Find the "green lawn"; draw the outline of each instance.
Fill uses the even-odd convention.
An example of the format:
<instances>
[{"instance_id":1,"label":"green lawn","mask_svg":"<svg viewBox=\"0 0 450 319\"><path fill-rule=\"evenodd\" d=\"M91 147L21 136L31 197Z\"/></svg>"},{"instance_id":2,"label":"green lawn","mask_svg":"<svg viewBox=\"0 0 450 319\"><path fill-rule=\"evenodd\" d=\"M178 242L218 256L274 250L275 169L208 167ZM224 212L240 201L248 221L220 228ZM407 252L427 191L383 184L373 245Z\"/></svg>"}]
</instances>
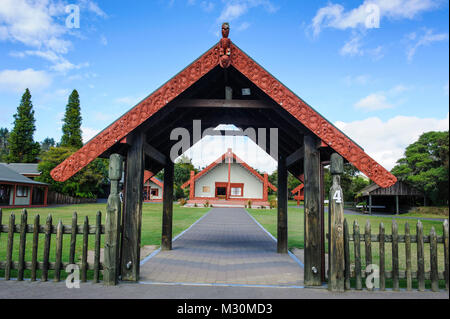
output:
<instances>
[{"instance_id":1,"label":"green lawn","mask_svg":"<svg viewBox=\"0 0 450 319\"><path fill-rule=\"evenodd\" d=\"M290 249L295 247L303 249L304 245L304 212L302 208L288 207L288 245ZM379 223L383 222L386 234L391 234L392 224L392 218L361 215L345 215L349 225L349 229L352 234L353 230L353 224L356 220L360 226L360 231L363 235L367 219L371 224L372 234L379 234ZM248 209L249 213L264 227L275 237L277 232L277 209L270 210ZM432 227L435 227L438 236L443 234L442 222L438 221L430 221L422 220L424 228L424 234L428 235ZM399 234L404 234L405 223L409 223L412 235L416 233L416 220L396 219L399 229ZM399 243L399 259L400 270L406 269L405 252L405 244ZM386 258L386 270L390 270L392 263L391 253L392 246L389 242L385 244ZM444 271L444 250L442 244L438 244L438 253L439 271ZM372 243L372 247L373 263L377 264L379 261L378 243ZM425 268L428 272L430 268L430 259L429 261L430 249L429 244L425 244ZM417 266L416 255L416 244L411 244L412 254L412 263L413 271L416 271ZM364 242L361 242L361 258L363 267L365 267L365 253ZM350 243L351 260L354 261L354 249L353 242ZM328 214L325 214L325 227L326 233L328 228Z\"/></svg>"},{"instance_id":2,"label":"green lawn","mask_svg":"<svg viewBox=\"0 0 450 319\"><path fill-rule=\"evenodd\" d=\"M39 208L27 209L28 217L28 224L33 224L35 215L40 214L40 223L44 224L49 213L52 213L53 224L56 225L60 219L64 225L71 225L72 217L73 212L77 212L79 226L83 223L85 216L88 216L90 224L95 224L96 212L102 211L102 224L104 224L105 218L106 204L81 204L68 206ZM160 245L162 225L162 204L157 203L155 204L143 204L143 210L142 225L141 246L148 245ZM210 208L191 208L181 207L177 204L174 204L173 219L173 237L180 233L186 229L207 212ZM20 224L21 209L4 209L2 224L8 224L11 212L15 212L15 223ZM68 262L69 257L70 235L63 235L63 262ZM7 234L3 233L0 236L0 260L6 260ZM31 261L32 238L32 234L27 234L26 250L25 261ZM79 263L81 259L82 245L82 235L78 235L76 245L76 259ZM15 234L14 238L13 255L13 260L17 262L19 253L18 252L19 234ZM39 237L38 250L38 260L43 261L43 253L44 237L42 233ZM52 236L50 255L50 261L55 261L55 235ZM90 234L88 250L94 250L94 236ZM0 277L4 277L4 270L0 270ZM30 276L29 271L25 271L25 277ZM51 270L48 277L52 276ZM102 242L101 247L103 247L103 235ZM11 272L14 276L16 272Z\"/></svg>"}]
</instances>

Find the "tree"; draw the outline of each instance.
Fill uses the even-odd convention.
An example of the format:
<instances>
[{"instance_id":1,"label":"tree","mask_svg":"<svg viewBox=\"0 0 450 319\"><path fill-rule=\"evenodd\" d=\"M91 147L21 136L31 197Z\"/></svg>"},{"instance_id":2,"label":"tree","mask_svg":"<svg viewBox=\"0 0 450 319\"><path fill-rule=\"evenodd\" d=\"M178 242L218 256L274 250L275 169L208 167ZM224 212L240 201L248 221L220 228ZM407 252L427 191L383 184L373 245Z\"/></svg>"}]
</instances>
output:
<instances>
[{"instance_id":1,"label":"tree","mask_svg":"<svg viewBox=\"0 0 450 319\"><path fill-rule=\"evenodd\" d=\"M47 138L43 139L45 140L41 142L41 151L44 152L48 151L50 148L55 146L55 140L52 138L47 137Z\"/></svg>"},{"instance_id":2,"label":"tree","mask_svg":"<svg viewBox=\"0 0 450 319\"><path fill-rule=\"evenodd\" d=\"M391 171L398 179L423 192L436 205L443 205L448 204L449 180L449 131L440 132L431 131L422 134L417 141L409 145L405 150L404 157L399 159L396 166Z\"/></svg>"},{"instance_id":3,"label":"tree","mask_svg":"<svg viewBox=\"0 0 450 319\"><path fill-rule=\"evenodd\" d=\"M42 160L37 167L41 174L36 180L42 182L50 184L50 190L70 196L88 198L95 198L98 194L103 192L101 186L107 182L108 161L104 159L97 159L89 164L79 172L65 182L60 182L54 181L50 174L51 170L62 162L76 151L76 148L62 147L51 147L48 151L42 154Z\"/></svg>"},{"instance_id":4,"label":"tree","mask_svg":"<svg viewBox=\"0 0 450 319\"><path fill-rule=\"evenodd\" d=\"M353 202L358 193L365 187L369 185L370 182L360 174L360 171L353 166L353 165L349 163L344 163L344 170L341 176L340 182L344 197L344 202ZM332 183L332 177L329 168L324 168L324 180L325 194L325 198L329 198L329 193Z\"/></svg>"},{"instance_id":5,"label":"tree","mask_svg":"<svg viewBox=\"0 0 450 319\"><path fill-rule=\"evenodd\" d=\"M38 142L34 142L33 136L36 129L35 124L34 112L29 89L26 90L22 97L21 102L14 117L14 127L9 136L8 141L9 153L7 157L7 162L30 163L35 162L40 150L40 146Z\"/></svg>"},{"instance_id":6,"label":"tree","mask_svg":"<svg viewBox=\"0 0 450 319\"><path fill-rule=\"evenodd\" d=\"M0 162L5 161L7 156L9 152L8 148L8 144L9 132L7 128L0 128Z\"/></svg>"},{"instance_id":7,"label":"tree","mask_svg":"<svg viewBox=\"0 0 450 319\"><path fill-rule=\"evenodd\" d=\"M80 108L80 103L78 91L74 89L69 97L63 121L64 123L62 128L63 134L61 138L60 146L65 147L72 147L78 149L83 146L82 138L81 125L82 120Z\"/></svg>"}]
</instances>

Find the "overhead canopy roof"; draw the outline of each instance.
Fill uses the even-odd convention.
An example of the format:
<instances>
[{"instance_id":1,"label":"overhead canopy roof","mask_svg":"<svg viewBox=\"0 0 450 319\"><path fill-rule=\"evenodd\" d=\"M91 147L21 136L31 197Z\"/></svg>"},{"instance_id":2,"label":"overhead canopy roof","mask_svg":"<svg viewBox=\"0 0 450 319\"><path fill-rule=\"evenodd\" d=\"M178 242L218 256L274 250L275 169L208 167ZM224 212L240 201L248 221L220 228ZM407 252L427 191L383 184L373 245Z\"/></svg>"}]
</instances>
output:
<instances>
[{"instance_id":1,"label":"overhead canopy roof","mask_svg":"<svg viewBox=\"0 0 450 319\"><path fill-rule=\"evenodd\" d=\"M272 128L278 128L278 154L287 159L289 171L296 177L303 173L303 136L307 134L316 136L322 160L329 160L331 153L336 151L373 181L382 187L388 187L396 182L396 178L364 152L363 149L265 70L235 45L231 43L231 66L225 69L219 65L219 42L199 58L101 132L51 172L53 178L58 181L65 181L98 157L107 157L113 153L126 155L128 146L126 142L127 135L138 130L144 132L147 146L160 160L150 157L146 157L146 169L156 173L164 167L162 158L169 158L171 148L178 141L170 140L170 133L175 128L182 127L189 131L192 145L200 140L195 138L193 120L201 120L201 130L223 124L232 124L243 129L250 128L266 128L268 132ZM231 101L225 100L225 86L231 87L233 92ZM270 153L269 132L266 136L266 152ZM242 88L250 88L250 95L242 95ZM256 132L256 138L264 138Z\"/></svg>"}]
</instances>

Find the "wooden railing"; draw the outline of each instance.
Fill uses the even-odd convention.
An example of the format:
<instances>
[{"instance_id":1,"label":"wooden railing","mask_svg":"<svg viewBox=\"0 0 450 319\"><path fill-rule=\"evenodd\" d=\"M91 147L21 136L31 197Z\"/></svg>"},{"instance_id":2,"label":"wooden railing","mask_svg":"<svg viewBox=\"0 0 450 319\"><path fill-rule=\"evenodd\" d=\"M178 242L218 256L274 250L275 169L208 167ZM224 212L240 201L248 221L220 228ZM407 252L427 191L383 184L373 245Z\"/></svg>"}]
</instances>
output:
<instances>
[{"instance_id":1,"label":"wooden railing","mask_svg":"<svg viewBox=\"0 0 450 319\"><path fill-rule=\"evenodd\" d=\"M371 233L371 226L369 221L367 221L363 235L356 220L353 225L353 233L350 234L348 225L346 219L344 222L344 249L345 269L344 273L345 281L345 289L351 289L351 279L355 280L355 288L359 290L363 289L362 280L372 273L373 269L369 270L367 266L372 264L372 253L373 243L378 243L379 261L378 268L379 266L379 290L386 290L386 279L392 280L392 287L394 291L400 290L399 279L406 279L406 289L410 291L413 287L413 280L417 280L417 286L419 291L425 291L425 280L431 281L431 291L439 291L439 280L445 280L445 286L448 291L449 287L449 248L448 244L449 238L448 223L447 219L443 224L443 236L437 236L434 226L431 229L429 235L424 235L422 222L418 221L416 227L416 235L411 235L410 227L408 223L405 224L404 235L398 234L398 225L394 220L392 224L392 235L385 234L385 228L382 222L379 226L379 234L375 235ZM438 245L443 245L444 255L444 271L438 271ZM400 271L399 262L399 245L404 243L405 259L406 267ZM430 255L430 269L426 272L425 265L425 243L429 243ZM412 271L412 256L413 252L411 248L412 243L417 244L416 250L417 262L417 271ZM391 254L392 260L392 270L386 271L386 258L387 254ZM365 261L366 269L362 270L361 246L364 242ZM354 258L353 263L350 257L350 242L353 242L353 246ZM386 251L385 246L386 243L391 243L392 247L391 251Z\"/></svg>"},{"instance_id":2,"label":"wooden railing","mask_svg":"<svg viewBox=\"0 0 450 319\"><path fill-rule=\"evenodd\" d=\"M15 215L13 212L9 217L9 224L2 225L2 212L0 208L0 241L3 232L7 234L6 255L5 260L0 260L0 270L4 270L4 276L5 280L10 280L12 276L12 270L17 270L17 281L24 280L24 270L31 270L30 281L36 281L38 269L41 273L41 281L48 281L49 270L54 270L54 276L53 280L57 282L61 280L61 270L65 270L68 265L73 264L78 265L80 272L80 282L87 282L88 270L93 270L93 282L97 283L100 279L100 271L104 268L100 260L101 235L105 233L104 227L101 223L101 212L97 212L95 225L90 225L87 215L82 225L78 225L77 220L77 213L73 214L71 225L63 225L61 220L55 225L52 224L52 216L48 215L45 225L40 225L40 216L35 214L33 224L27 224L28 213L24 209L20 216L20 224L16 224ZM94 263L88 264L88 246L89 236L95 236ZM63 241L63 235L70 235L69 257L67 262L63 262ZM82 245L81 262L77 263L75 259L76 244L77 235L82 235ZM26 250L27 234L32 234L32 238L31 261L25 260L25 256L31 255ZM13 260L13 249L15 245L15 238L14 234L19 234L18 249L19 251L17 260ZM44 239L43 253L43 257L42 261L38 261L39 236ZM50 262L50 254L52 239L55 235L55 262Z\"/></svg>"}]
</instances>

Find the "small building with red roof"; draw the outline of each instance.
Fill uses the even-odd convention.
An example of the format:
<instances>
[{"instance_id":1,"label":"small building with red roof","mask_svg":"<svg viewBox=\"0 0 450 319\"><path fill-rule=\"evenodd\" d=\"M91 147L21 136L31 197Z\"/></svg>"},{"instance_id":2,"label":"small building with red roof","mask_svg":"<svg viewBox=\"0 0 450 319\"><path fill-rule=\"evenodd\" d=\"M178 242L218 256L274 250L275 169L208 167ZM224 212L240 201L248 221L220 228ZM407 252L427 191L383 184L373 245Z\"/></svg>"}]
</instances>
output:
<instances>
[{"instance_id":1,"label":"small building with red roof","mask_svg":"<svg viewBox=\"0 0 450 319\"><path fill-rule=\"evenodd\" d=\"M208 201L211 205L226 206L240 206L247 205L250 200L252 206L269 206L268 197L268 192L269 188L275 191L278 189L268 181L268 173L262 175L236 155L230 148L229 150L197 174L193 170L189 180L181 186L184 189L189 187L190 193L188 204L204 204Z\"/></svg>"},{"instance_id":2,"label":"small building with red roof","mask_svg":"<svg viewBox=\"0 0 450 319\"><path fill-rule=\"evenodd\" d=\"M143 196L144 202L161 202L163 197L163 195L164 183L154 175L155 174L150 171L146 170L144 172L144 179Z\"/></svg>"}]
</instances>

